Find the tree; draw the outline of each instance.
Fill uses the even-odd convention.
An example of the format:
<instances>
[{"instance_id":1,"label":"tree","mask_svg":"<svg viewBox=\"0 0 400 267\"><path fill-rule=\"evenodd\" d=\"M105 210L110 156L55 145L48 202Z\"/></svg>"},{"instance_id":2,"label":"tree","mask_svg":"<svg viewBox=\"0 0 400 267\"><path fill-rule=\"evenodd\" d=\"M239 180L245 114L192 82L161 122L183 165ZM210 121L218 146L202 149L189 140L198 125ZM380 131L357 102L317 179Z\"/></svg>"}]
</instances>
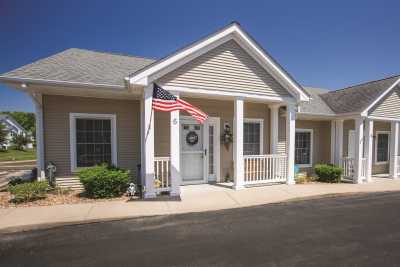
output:
<instances>
[{"instance_id":1,"label":"tree","mask_svg":"<svg viewBox=\"0 0 400 267\"><path fill-rule=\"evenodd\" d=\"M1 123L0 124L0 146L2 146L2 145L6 143L7 139L8 131L6 129L5 125ZM1 150L1 147L0 148Z\"/></svg>"},{"instance_id":2,"label":"tree","mask_svg":"<svg viewBox=\"0 0 400 267\"><path fill-rule=\"evenodd\" d=\"M33 134L35 133L35 117L34 113L28 112L22 112L16 111L12 112L8 111L5 111L0 113L5 114L12 116L10 117L12 117L27 131Z\"/></svg>"},{"instance_id":3,"label":"tree","mask_svg":"<svg viewBox=\"0 0 400 267\"><path fill-rule=\"evenodd\" d=\"M22 134L17 134L13 136L12 141L12 142L17 150L24 150L24 149L28 143L29 142L29 138L25 135L21 133Z\"/></svg>"}]
</instances>

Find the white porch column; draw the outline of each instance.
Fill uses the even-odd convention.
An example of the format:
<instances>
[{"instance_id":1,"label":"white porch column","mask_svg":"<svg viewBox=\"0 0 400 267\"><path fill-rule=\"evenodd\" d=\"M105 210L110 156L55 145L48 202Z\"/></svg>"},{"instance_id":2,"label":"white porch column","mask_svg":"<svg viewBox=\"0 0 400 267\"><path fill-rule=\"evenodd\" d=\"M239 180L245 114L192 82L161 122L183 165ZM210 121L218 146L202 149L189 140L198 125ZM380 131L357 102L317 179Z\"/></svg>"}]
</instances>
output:
<instances>
[{"instance_id":1,"label":"white porch column","mask_svg":"<svg viewBox=\"0 0 400 267\"><path fill-rule=\"evenodd\" d=\"M179 196L180 194L181 175L180 166L180 124L179 117L180 113L178 109L177 111L170 112L170 157L171 171L170 169L171 175L171 187L170 196Z\"/></svg>"},{"instance_id":2,"label":"white porch column","mask_svg":"<svg viewBox=\"0 0 400 267\"><path fill-rule=\"evenodd\" d=\"M43 117L42 94L38 93L33 93L30 95L35 105L35 109L36 129L36 134L35 139L36 143L37 165L37 179L40 181L45 180L45 167L44 150Z\"/></svg>"},{"instance_id":3,"label":"white porch column","mask_svg":"<svg viewBox=\"0 0 400 267\"><path fill-rule=\"evenodd\" d=\"M372 179L372 165L373 157L372 159L373 153L372 155L373 145L373 130L374 124L373 120L369 119L367 121L366 119L365 132L365 147L366 167L366 178L369 183Z\"/></svg>"},{"instance_id":4,"label":"white porch column","mask_svg":"<svg viewBox=\"0 0 400 267\"><path fill-rule=\"evenodd\" d=\"M234 189L237 190L244 188L244 170L243 147L243 126L244 118L243 120L244 114L244 101L240 98L236 98L234 104L234 125L233 134L234 164Z\"/></svg>"},{"instance_id":5,"label":"white porch column","mask_svg":"<svg viewBox=\"0 0 400 267\"><path fill-rule=\"evenodd\" d=\"M286 126L286 141L287 163L287 184L295 184L294 174L295 154L295 118L296 108L294 104L289 104L288 106L287 104Z\"/></svg>"},{"instance_id":6,"label":"white porch column","mask_svg":"<svg viewBox=\"0 0 400 267\"><path fill-rule=\"evenodd\" d=\"M335 164L336 157L335 156L337 148L336 147L336 122L337 121L333 120L331 122L331 128L330 145L330 162L331 164Z\"/></svg>"},{"instance_id":7,"label":"white porch column","mask_svg":"<svg viewBox=\"0 0 400 267\"><path fill-rule=\"evenodd\" d=\"M343 120L336 120L336 140L335 159L335 163L337 166L341 166L342 163L341 163L343 156Z\"/></svg>"},{"instance_id":8,"label":"white porch column","mask_svg":"<svg viewBox=\"0 0 400 267\"><path fill-rule=\"evenodd\" d=\"M399 122L393 122L395 121L391 122L390 147L390 177L394 179L398 178L397 167L397 162L399 139Z\"/></svg>"},{"instance_id":9,"label":"white porch column","mask_svg":"<svg viewBox=\"0 0 400 267\"><path fill-rule=\"evenodd\" d=\"M362 175L363 171L362 169L363 165L362 163L363 155L363 147L364 127L363 118L358 118L356 119L355 120L355 150L354 169L354 173L353 182L356 183L362 183L362 179L363 179Z\"/></svg>"},{"instance_id":10,"label":"white porch column","mask_svg":"<svg viewBox=\"0 0 400 267\"><path fill-rule=\"evenodd\" d=\"M142 153L144 161L142 165L142 171L145 189L144 198L152 198L156 197L154 182L155 179L154 174L154 114L152 110L152 99L153 85L151 84L144 89L143 110L142 112L143 116L143 126L142 130L143 144L143 148Z\"/></svg>"},{"instance_id":11,"label":"white porch column","mask_svg":"<svg viewBox=\"0 0 400 267\"><path fill-rule=\"evenodd\" d=\"M273 154L277 154L278 150L278 146L279 122L279 105L271 105L270 108L270 130L271 128L270 135L271 133L270 140L270 153Z\"/></svg>"}]
</instances>

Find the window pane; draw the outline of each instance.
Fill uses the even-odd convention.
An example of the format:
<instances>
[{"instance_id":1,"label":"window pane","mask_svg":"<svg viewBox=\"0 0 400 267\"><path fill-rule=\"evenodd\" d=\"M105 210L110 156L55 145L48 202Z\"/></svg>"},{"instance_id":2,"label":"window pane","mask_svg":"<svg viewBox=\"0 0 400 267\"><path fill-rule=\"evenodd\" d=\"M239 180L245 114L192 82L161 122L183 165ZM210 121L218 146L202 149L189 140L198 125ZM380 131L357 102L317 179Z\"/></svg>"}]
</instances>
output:
<instances>
[{"instance_id":1,"label":"window pane","mask_svg":"<svg viewBox=\"0 0 400 267\"><path fill-rule=\"evenodd\" d=\"M245 122L244 125L244 135L243 140L244 138L244 144L243 151L244 155L259 155L260 153L260 137L261 135L260 128L261 130L260 123L256 122Z\"/></svg>"},{"instance_id":2,"label":"window pane","mask_svg":"<svg viewBox=\"0 0 400 267\"><path fill-rule=\"evenodd\" d=\"M111 164L111 120L85 119L76 119L76 125L77 167L88 167L103 163Z\"/></svg>"},{"instance_id":3,"label":"window pane","mask_svg":"<svg viewBox=\"0 0 400 267\"><path fill-rule=\"evenodd\" d=\"M295 139L295 163L298 164L311 164L311 133L309 132L296 132Z\"/></svg>"},{"instance_id":4,"label":"window pane","mask_svg":"<svg viewBox=\"0 0 400 267\"><path fill-rule=\"evenodd\" d=\"M214 126L209 126L209 161L209 174L214 174Z\"/></svg>"}]
</instances>

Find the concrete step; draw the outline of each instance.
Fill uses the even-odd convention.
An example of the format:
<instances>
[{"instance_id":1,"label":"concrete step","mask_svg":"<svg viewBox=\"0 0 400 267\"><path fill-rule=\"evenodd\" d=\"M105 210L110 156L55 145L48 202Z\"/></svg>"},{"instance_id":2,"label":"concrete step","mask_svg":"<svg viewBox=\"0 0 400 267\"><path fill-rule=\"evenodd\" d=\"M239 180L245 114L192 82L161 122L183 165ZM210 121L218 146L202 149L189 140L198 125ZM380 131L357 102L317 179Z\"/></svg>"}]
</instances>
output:
<instances>
[{"instance_id":1,"label":"concrete step","mask_svg":"<svg viewBox=\"0 0 400 267\"><path fill-rule=\"evenodd\" d=\"M56 185L62 188L70 188L75 190L78 189L83 189L83 186L78 177L61 177L60 178L56 178Z\"/></svg>"}]
</instances>

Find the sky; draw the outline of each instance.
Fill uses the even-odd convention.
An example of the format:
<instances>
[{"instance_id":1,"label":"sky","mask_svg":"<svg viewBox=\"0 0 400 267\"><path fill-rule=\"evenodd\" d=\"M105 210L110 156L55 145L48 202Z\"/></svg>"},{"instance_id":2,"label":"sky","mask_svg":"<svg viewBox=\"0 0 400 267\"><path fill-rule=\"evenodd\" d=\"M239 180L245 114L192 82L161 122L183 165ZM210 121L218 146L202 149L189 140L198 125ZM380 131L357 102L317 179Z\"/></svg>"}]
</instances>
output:
<instances>
[{"instance_id":1,"label":"sky","mask_svg":"<svg viewBox=\"0 0 400 267\"><path fill-rule=\"evenodd\" d=\"M356 1L325 1L321 0L315 1L242 1L210 1L206 0L196 1L144 1L96 1L72 0L64 1L0 0L0 74L72 47L134 55L152 58L160 58L228 24L232 21L238 21L301 85L332 89L338 89L365 81L374 80L400 73L400 33L399 15L400 1ZM25 94L0 84L0 111L8 110L17 111L33 111L34 107L29 97Z\"/></svg>"}]
</instances>

